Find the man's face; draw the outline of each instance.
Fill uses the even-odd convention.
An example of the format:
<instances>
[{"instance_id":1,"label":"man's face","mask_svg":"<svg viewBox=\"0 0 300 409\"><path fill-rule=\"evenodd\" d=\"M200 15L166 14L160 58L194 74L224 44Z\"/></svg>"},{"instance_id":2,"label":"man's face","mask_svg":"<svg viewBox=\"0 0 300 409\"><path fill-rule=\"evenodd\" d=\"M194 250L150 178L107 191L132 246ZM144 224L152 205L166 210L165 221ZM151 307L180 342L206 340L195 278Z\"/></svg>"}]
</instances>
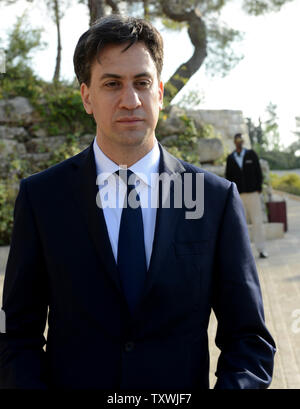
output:
<instances>
[{"instance_id":1,"label":"man's face","mask_svg":"<svg viewBox=\"0 0 300 409\"><path fill-rule=\"evenodd\" d=\"M235 144L237 149L242 149L243 143L243 139L240 137L239 137L235 139Z\"/></svg>"},{"instance_id":2,"label":"man's face","mask_svg":"<svg viewBox=\"0 0 300 409\"><path fill-rule=\"evenodd\" d=\"M143 42L138 42L122 53L126 45L108 45L100 52L100 63L95 61L91 69L91 80L89 88L86 84L81 84L81 93L85 109L88 114L93 114L97 125L97 138L102 146L108 146L118 149L128 146L137 146L143 144L151 146L154 142L154 132L158 119L159 111L162 107L163 95L163 84L158 81L156 67L150 53Z\"/></svg>"}]
</instances>

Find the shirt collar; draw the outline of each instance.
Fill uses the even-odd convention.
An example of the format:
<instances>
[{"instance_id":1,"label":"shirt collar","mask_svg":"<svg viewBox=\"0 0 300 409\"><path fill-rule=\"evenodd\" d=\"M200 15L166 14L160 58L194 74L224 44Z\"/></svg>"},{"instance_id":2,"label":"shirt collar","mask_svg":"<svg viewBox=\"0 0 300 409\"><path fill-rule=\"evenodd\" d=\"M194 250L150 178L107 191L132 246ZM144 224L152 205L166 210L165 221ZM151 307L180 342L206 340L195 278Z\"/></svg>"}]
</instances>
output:
<instances>
[{"instance_id":1,"label":"shirt collar","mask_svg":"<svg viewBox=\"0 0 300 409\"><path fill-rule=\"evenodd\" d=\"M244 149L243 147L239 156L236 150L234 152L235 156L243 157L246 151L245 147Z\"/></svg>"},{"instance_id":2,"label":"shirt collar","mask_svg":"<svg viewBox=\"0 0 300 409\"><path fill-rule=\"evenodd\" d=\"M149 152L137 162L128 168L133 172L148 186L152 186L155 181L151 176L153 174L158 174L159 168L160 152L157 140L155 138L155 144L151 151ZM120 169L119 165L118 165L105 155L104 153L98 145L95 136L93 146L94 154L95 158L97 175L101 173L105 173L106 177L104 178L106 179Z\"/></svg>"}]
</instances>

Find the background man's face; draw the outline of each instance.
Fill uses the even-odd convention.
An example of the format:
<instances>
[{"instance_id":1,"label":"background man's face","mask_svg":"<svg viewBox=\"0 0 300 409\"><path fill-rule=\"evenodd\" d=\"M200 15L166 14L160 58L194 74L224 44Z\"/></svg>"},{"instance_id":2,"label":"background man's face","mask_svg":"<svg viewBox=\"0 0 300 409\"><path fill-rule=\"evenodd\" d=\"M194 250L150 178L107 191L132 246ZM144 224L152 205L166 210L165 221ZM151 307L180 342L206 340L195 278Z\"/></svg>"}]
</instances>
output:
<instances>
[{"instance_id":1,"label":"background man's face","mask_svg":"<svg viewBox=\"0 0 300 409\"><path fill-rule=\"evenodd\" d=\"M243 140L240 136L239 138L236 138L235 141L234 140L237 149L241 149L243 145Z\"/></svg>"},{"instance_id":2,"label":"background man's face","mask_svg":"<svg viewBox=\"0 0 300 409\"><path fill-rule=\"evenodd\" d=\"M89 88L86 84L81 84L81 93L86 112L93 115L97 124L97 136L102 144L107 143L116 148L124 146L137 146L141 144L150 144L154 142L154 132L158 119L159 111L162 107L163 95L163 85L158 81L156 67L150 53L143 42L138 42L122 53L126 45L108 45L100 52L100 65L96 60L91 69L91 80Z\"/></svg>"}]
</instances>

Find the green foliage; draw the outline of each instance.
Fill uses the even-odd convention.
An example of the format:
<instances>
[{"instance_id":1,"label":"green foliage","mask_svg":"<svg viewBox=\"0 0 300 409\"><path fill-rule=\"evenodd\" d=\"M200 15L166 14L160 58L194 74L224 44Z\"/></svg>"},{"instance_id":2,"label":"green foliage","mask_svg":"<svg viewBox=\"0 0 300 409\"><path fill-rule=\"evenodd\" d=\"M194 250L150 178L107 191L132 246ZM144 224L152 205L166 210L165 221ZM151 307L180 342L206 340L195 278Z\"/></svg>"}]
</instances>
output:
<instances>
[{"instance_id":1,"label":"green foliage","mask_svg":"<svg viewBox=\"0 0 300 409\"><path fill-rule=\"evenodd\" d=\"M51 153L49 158L43 161L36 162L19 158L19 156L15 153L8 154L7 163L7 169L5 169L6 178L1 177L0 188L0 245L9 245L13 224L13 213L14 205L21 179L50 167L80 152L79 143L79 138L73 135L68 135L64 143L60 145L60 147Z\"/></svg>"},{"instance_id":2,"label":"green foliage","mask_svg":"<svg viewBox=\"0 0 300 409\"><path fill-rule=\"evenodd\" d=\"M178 158L198 166L200 165L199 159L198 148L198 140L202 138L209 138L216 137L215 131L212 125L208 124L203 124L202 128L197 130L194 123L193 119L185 115L181 115L180 119L184 124L184 132L177 136L173 138L163 140L163 144L170 153ZM160 120L166 120L168 115L165 111L161 116Z\"/></svg>"},{"instance_id":3,"label":"green foliage","mask_svg":"<svg viewBox=\"0 0 300 409\"><path fill-rule=\"evenodd\" d=\"M271 169L289 169L295 167L297 161L295 156L294 158L294 152L284 151L280 143L280 137L277 112L277 106L271 102L270 102L266 108L267 118L263 121L259 117L259 122L256 126L250 118L247 118L247 125L252 147L258 154L260 156L268 161Z\"/></svg>"},{"instance_id":4,"label":"green foliage","mask_svg":"<svg viewBox=\"0 0 300 409\"><path fill-rule=\"evenodd\" d=\"M166 28L169 30L175 31L179 31L180 32L183 28L187 27L187 26L186 22L177 22L166 17L162 17L161 21L165 28Z\"/></svg>"},{"instance_id":5,"label":"green foliage","mask_svg":"<svg viewBox=\"0 0 300 409\"><path fill-rule=\"evenodd\" d=\"M17 20L9 34L8 39L9 48L6 50L7 66L9 68L19 66L20 70L24 64L29 65L31 61L32 55L32 50L38 49L42 48L44 44L41 43L41 34L43 30L41 28L35 29L30 28L28 24L28 19L25 12L24 14L17 18Z\"/></svg>"},{"instance_id":6,"label":"green foliage","mask_svg":"<svg viewBox=\"0 0 300 409\"><path fill-rule=\"evenodd\" d=\"M8 181L2 181L1 179L0 184L0 245L8 245L10 240L13 224L13 210L16 194L10 185Z\"/></svg>"},{"instance_id":7,"label":"green foliage","mask_svg":"<svg viewBox=\"0 0 300 409\"><path fill-rule=\"evenodd\" d=\"M35 109L40 118L40 125L35 125L35 130L39 127L44 128L49 136L53 135L73 133L76 134L95 132L95 124L93 118L88 116L84 110L77 84L61 83L48 83L37 78L30 66L31 56L31 52L41 46L41 30L33 30L28 28L27 19L25 15L18 19L9 36L8 47L6 51L7 61L6 67L7 71L1 80L0 98L12 98L16 96L23 96L28 98Z\"/></svg>"},{"instance_id":8,"label":"green foliage","mask_svg":"<svg viewBox=\"0 0 300 409\"><path fill-rule=\"evenodd\" d=\"M79 146L79 141L77 136L73 134L70 135L67 135L65 143L62 144L58 149L53 152L52 153L50 159L46 162L46 166L47 168L54 165L75 155L79 153L81 150Z\"/></svg>"},{"instance_id":9,"label":"green foliage","mask_svg":"<svg viewBox=\"0 0 300 409\"><path fill-rule=\"evenodd\" d=\"M271 170L274 169L280 170L300 168L300 157L295 156L293 153L285 151L266 151L262 149L259 153L256 148L256 151L262 159L265 159L269 164Z\"/></svg>"},{"instance_id":10,"label":"green foliage","mask_svg":"<svg viewBox=\"0 0 300 409\"><path fill-rule=\"evenodd\" d=\"M280 149L280 138L278 122L277 109L277 105L270 102L267 107L266 109L267 115L268 116L266 121L264 122L263 127L263 132L266 142L266 146L268 150L272 150L279 151Z\"/></svg>"},{"instance_id":11,"label":"green foliage","mask_svg":"<svg viewBox=\"0 0 300 409\"><path fill-rule=\"evenodd\" d=\"M194 109L202 103L204 99L204 95L203 92L198 89L192 89L182 94L180 99L176 103L177 106L184 109Z\"/></svg>"},{"instance_id":12,"label":"green foliage","mask_svg":"<svg viewBox=\"0 0 300 409\"><path fill-rule=\"evenodd\" d=\"M243 8L248 14L257 16L260 15L268 13L266 12L279 11L283 5L293 0L244 0L243 7Z\"/></svg>"},{"instance_id":13,"label":"green foliage","mask_svg":"<svg viewBox=\"0 0 300 409\"><path fill-rule=\"evenodd\" d=\"M75 134L90 133L95 133L95 123L93 117L87 115L83 108L80 91L72 86L72 85L59 83L53 84L44 83L40 95L42 98L36 98L32 100L33 105L36 109L40 116L41 126L47 130L48 135L68 134L69 133Z\"/></svg>"},{"instance_id":14,"label":"green foliage","mask_svg":"<svg viewBox=\"0 0 300 409\"><path fill-rule=\"evenodd\" d=\"M194 121L186 115L180 117L181 121L183 121L184 125L184 133L177 136L177 138L168 142L164 143L164 145L169 152L173 155L181 159L199 166L199 157L197 151L197 138L198 140L197 132L195 126Z\"/></svg>"},{"instance_id":15,"label":"green foliage","mask_svg":"<svg viewBox=\"0 0 300 409\"><path fill-rule=\"evenodd\" d=\"M5 51L6 57L6 73L1 76L0 99L5 98L13 97L21 95L25 97L32 98L37 97L39 93L39 88L42 82L37 78L32 69L31 66L32 51L43 47L45 45L41 41L41 35L42 29L29 29L26 14L24 14L20 17L18 17L16 22L8 36L8 46Z\"/></svg>"},{"instance_id":16,"label":"green foliage","mask_svg":"<svg viewBox=\"0 0 300 409\"><path fill-rule=\"evenodd\" d=\"M274 189L287 192L292 194L299 195L300 195L300 176L294 173L287 174L282 176L281 177L273 173L270 173L270 178L271 184Z\"/></svg>"},{"instance_id":17,"label":"green foliage","mask_svg":"<svg viewBox=\"0 0 300 409\"><path fill-rule=\"evenodd\" d=\"M239 54L234 50L233 45L238 42L242 41L243 37L242 33L229 27L223 23L222 25L216 18L211 18L207 20L207 56L205 60L205 66L208 74L212 77L218 76L225 77L244 57L243 55Z\"/></svg>"}]
</instances>

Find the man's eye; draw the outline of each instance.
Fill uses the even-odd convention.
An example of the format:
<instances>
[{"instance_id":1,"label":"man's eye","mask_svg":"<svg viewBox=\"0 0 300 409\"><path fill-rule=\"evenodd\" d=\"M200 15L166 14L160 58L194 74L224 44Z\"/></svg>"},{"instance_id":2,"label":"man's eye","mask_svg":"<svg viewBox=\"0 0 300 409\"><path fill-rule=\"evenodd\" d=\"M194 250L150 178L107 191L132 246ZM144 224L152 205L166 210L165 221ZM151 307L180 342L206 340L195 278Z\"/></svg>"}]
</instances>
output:
<instances>
[{"instance_id":1,"label":"man's eye","mask_svg":"<svg viewBox=\"0 0 300 409\"><path fill-rule=\"evenodd\" d=\"M146 80L144 80L136 82L136 86L140 87L141 88L148 88L151 84L151 82Z\"/></svg>"},{"instance_id":2,"label":"man's eye","mask_svg":"<svg viewBox=\"0 0 300 409\"><path fill-rule=\"evenodd\" d=\"M105 83L105 87L112 88L116 88L120 86L120 83L116 81L112 81Z\"/></svg>"}]
</instances>

